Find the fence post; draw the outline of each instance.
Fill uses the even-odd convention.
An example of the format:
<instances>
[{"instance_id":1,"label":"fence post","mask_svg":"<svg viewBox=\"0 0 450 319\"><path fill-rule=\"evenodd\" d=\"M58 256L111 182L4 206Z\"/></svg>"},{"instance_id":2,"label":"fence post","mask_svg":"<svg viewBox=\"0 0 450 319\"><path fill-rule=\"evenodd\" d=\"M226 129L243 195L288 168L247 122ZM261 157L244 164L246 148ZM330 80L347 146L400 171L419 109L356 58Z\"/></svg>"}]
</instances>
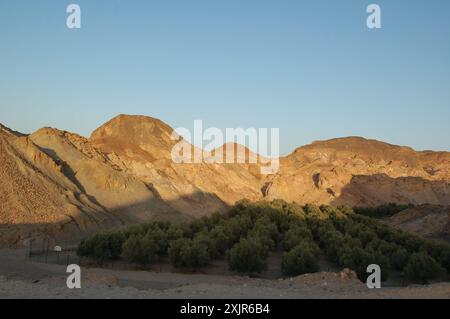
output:
<instances>
[{"instance_id":1,"label":"fence post","mask_svg":"<svg viewBox=\"0 0 450 319\"><path fill-rule=\"evenodd\" d=\"M33 239L30 239L28 242L28 256L27 260L30 261L32 252L32 247Z\"/></svg>"},{"instance_id":2,"label":"fence post","mask_svg":"<svg viewBox=\"0 0 450 319\"><path fill-rule=\"evenodd\" d=\"M48 258L49 248L49 244L47 239L46 238L46 243L45 258L45 263L48 263Z\"/></svg>"}]
</instances>

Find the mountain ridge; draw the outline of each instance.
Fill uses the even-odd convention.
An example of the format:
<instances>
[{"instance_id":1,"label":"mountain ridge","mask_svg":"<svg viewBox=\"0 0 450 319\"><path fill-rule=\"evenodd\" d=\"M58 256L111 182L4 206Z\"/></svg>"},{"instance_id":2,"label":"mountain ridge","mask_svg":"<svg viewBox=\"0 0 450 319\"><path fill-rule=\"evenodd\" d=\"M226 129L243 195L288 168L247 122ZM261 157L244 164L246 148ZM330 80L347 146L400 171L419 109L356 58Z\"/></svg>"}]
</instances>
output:
<instances>
[{"instance_id":1,"label":"mountain ridge","mask_svg":"<svg viewBox=\"0 0 450 319\"><path fill-rule=\"evenodd\" d=\"M8 230L0 241L19 242L40 233L43 225L59 225L52 228L51 233L84 233L90 229L115 227L160 218L173 220L205 216L217 211L223 211L240 199L259 200L281 199L302 203L360 206L372 206L388 202L421 204L450 205L450 152L415 151L411 148L353 136L315 142L298 148L288 155L280 158L280 170L274 175L260 175L260 163L208 164L174 163L171 158L171 149L178 141L172 139L172 128L161 120L145 116L133 116L121 114L108 121L92 132L89 138L66 131L45 127L29 135L19 133L0 125L1 157L0 174L4 177L0 189L0 227ZM254 154L244 146L236 158ZM26 227L12 227L13 224L26 224L27 220L32 222ZM34 193L49 199L43 203ZM74 224L69 232L64 224ZM195 148L185 140L180 140L189 147ZM217 150L226 152L226 144ZM16 191L19 184L25 191ZM34 208L33 202L40 203Z\"/></svg>"}]
</instances>

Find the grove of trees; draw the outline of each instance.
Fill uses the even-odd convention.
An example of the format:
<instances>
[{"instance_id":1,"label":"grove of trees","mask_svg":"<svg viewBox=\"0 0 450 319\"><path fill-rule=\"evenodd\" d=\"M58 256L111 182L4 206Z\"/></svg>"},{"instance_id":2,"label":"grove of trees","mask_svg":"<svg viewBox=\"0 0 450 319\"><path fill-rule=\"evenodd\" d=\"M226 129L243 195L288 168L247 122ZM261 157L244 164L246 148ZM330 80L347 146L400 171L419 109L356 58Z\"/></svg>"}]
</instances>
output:
<instances>
[{"instance_id":1,"label":"grove of trees","mask_svg":"<svg viewBox=\"0 0 450 319\"><path fill-rule=\"evenodd\" d=\"M121 259L133 264L148 266L158 262L165 258L176 268L197 270L208 266L213 260L226 260L230 270L237 273L251 275L261 273L268 269L268 261L272 253L279 252L283 254L281 265L282 275L286 277L296 276L320 271L321 258L331 261L343 268L349 268L355 271L361 280L367 279L367 266L371 264L379 264L382 270L382 279L386 280L393 271L401 274L406 281L417 283L426 283L431 280L447 278L450 267L450 245L425 239L392 228L367 215L377 217L388 214L387 210L399 210L399 207L390 205L376 209L361 210L344 207L319 206L309 205L303 206L276 200L271 202L258 202L240 201L226 213L181 223L154 222L132 226L123 231L101 233L85 239L79 244L77 252L79 256L87 257L100 263Z\"/></svg>"},{"instance_id":2,"label":"grove of trees","mask_svg":"<svg viewBox=\"0 0 450 319\"><path fill-rule=\"evenodd\" d=\"M375 218L380 218L389 217L407 209L414 207L412 204L406 205L401 205L394 203L387 203L389 204L382 205L375 207L354 207L353 209L355 213Z\"/></svg>"}]
</instances>

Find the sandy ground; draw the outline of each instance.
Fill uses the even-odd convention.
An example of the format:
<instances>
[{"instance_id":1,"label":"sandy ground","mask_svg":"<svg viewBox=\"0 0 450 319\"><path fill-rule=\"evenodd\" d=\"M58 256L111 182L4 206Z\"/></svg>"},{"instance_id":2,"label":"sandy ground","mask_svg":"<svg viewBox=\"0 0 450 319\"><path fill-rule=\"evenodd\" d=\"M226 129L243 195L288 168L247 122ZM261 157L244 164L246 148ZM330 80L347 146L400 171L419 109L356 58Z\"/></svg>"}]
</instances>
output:
<instances>
[{"instance_id":1,"label":"sandy ground","mask_svg":"<svg viewBox=\"0 0 450 319\"><path fill-rule=\"evenodd\" d=\"M82 268L82 289L69 290L66 285L66 267L52 264L33 263L27 262L23 251L17 250L0 250L0 298L140 298L211 299L229 298L234 299L250 299L254 298L271 299L322 299L326 298L339 299L372 298L390 299L395 298L450 298L450 283L443 283L426 286L394 287L388 287L377 290L369 290L366 285L346 274L338 273L321 273L302 276L295 278L282 280L255 279L243 277L199 274L181 274L87 268Z\"/></svg>"}]
</instances>

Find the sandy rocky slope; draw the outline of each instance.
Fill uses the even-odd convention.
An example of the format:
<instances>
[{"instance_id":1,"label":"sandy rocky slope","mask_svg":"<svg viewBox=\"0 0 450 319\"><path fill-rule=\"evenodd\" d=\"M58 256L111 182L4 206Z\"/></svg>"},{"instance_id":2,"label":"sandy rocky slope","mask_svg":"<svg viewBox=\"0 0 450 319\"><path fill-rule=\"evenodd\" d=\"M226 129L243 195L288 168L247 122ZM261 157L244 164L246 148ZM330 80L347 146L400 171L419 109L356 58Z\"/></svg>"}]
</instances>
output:
<instances>
[{"instance_id":1,"label":"sandy rocky slope","mask_svg":"<svg viewBox=\"0 0 450 319\"><path fill-rule=\"evenodd\" d=\"M52 128L43 128L27 136L0 125L0 244L5 245L21 245L24 240L32 237L47 236L76 240L90 232L151 220L156 218L177 221L208 215L216 211L223 211L238 200L245 198L255 200L279 198L300 203L372 206L388 202L437 205L441 207L450 204L450 152L419 152L412 149L357 137L342 138L318 142L298 148L291 154L281 159L280 169L275 175L260 175L261 164L177 164L172 161L171 152L176 142L171 137L173 129L159 120L143 116L119 115L95 130L89 138ZM249 155L250 151L244 150L239 156Z\"/></svg>"}]
</instances>

